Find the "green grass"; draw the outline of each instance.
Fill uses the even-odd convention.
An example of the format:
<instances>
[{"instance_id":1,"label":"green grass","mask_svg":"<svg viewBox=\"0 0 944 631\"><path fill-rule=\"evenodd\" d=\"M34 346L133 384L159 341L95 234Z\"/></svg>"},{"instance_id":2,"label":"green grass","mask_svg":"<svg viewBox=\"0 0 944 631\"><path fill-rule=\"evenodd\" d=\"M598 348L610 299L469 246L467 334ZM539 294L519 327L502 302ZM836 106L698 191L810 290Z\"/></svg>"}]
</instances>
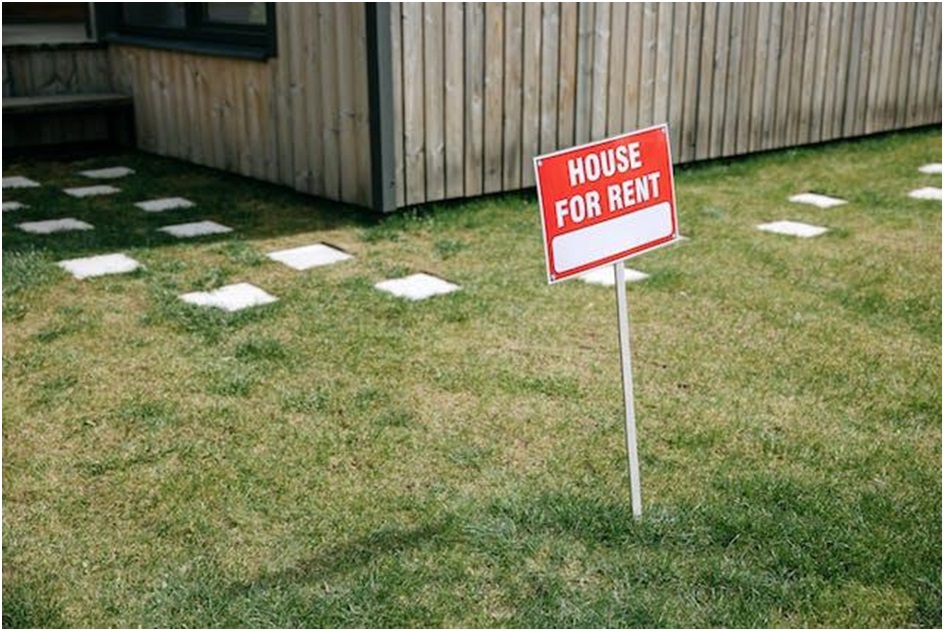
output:
<instances>
[{"instance_id":1,"label":"green grass","mask_svg":"<svg viewBox=\"0 0 944 631\"><path fill-rule=\"evenodd\" d=\"M3 626L180 627L669 627L940 627L941 608L941 206L905 195L941 179L916 172L919 164L940 161L941 131L928 129L677 169L681 232L691 240L631 261L652 278L629 288L645 515L634 521L628 504L614 292L575 281L547 287L533 191L412 209L385 218L172 160L137 154L72 163L5 164L5 175L23 174L47 186L3 194L31 206L3 216ZM186 305L177 295L246 280L281 298L276 304L233 315ZM418 303L403 302L372 289L378 280L421 270L461 284L462 292ZM57 260L123 250L146 266L135 274L75 281L54 265ZM114 197L74 200L58 189L82 183L77 170L123 163L138 171ZM356 259L299 273L266 259L265 252L317 242L334 243ZM19 221L69 215L90 222L97 230L75 235L30 236L14 228ZM193 219L212 219L236 228L230 235L179 242L154 228ZM754 225L781 218L829 226L823 237L803 241L757 232ZM199 208L156 214L139 212L133 202L173 194L194 199ZM851 203L826 211L786 202L788 195L809 190L845 197Z\"/></svg>"}]
</instances>

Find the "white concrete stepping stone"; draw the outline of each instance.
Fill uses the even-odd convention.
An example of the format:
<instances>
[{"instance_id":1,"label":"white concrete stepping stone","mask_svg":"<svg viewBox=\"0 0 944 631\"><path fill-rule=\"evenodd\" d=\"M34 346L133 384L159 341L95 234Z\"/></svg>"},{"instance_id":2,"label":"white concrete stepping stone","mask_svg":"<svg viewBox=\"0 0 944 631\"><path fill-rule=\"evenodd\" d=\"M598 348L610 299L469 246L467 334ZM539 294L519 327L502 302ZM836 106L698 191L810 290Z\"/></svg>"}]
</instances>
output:
<instances>
[{"instance_id":1,"label":"white concrete stepping stone","mask_svg":"<svg viewBox=\"0 0 944 631\"><path fill-rule=\"evenodd\" d=\"M173 197L169 198L163 198L145 201L136 203L135 206L147 212L164 212L162 211L184 208L189 208L195 206L193 202L187 199L180 197Z\"/></svg>"},{"instance_id":2,"label":"white concrete stepping stone","mask_svg":"<svg viewBox=\"0 0 944 631\"><path fill-rule=\"evenodd\" d=\"M615 271L612 265L606 265L601 267L579 275L578 278L586 283L612 287L616 285L615 276ZM624 268L625 281L628 283L633 282L638 282L649 278L649 274L630 268Z\"/></svg>"},{"instance_id":3,"label":"white concrete stepping stone","mask_svg":"<svg viewBox=\"0 0 944 631\"><path fill-rule=\"evenodd\" d=\"M117 167L112 167L83 171L79 174L89 178L98 179L112 179L124 177L134 173L132 169L122 166L115 166Z\"/></svg>"},{"instance_id":4,"label":"white concrete stepping stone","mask_svg":"<svg viewBox=\"0 0 944 631\"><path fill-rule=\"evenodd\" d=\"M39 183L23 176L11 176L2 178L2 188L25 188L40 187Z\"/></svg>"},{"instance_id":5,"label":"white concrete stepping stone","mask_svg":"<svg viewBox=\"0 0 944 631\"><path fill-rule=\"evenodd\" d=\"M71 196L79 198L112 194L120 192L120 189L109 185L93 185L95 186L80 187L64 189L65 193Z\"/></svg>"},{"instance_id":6,"label":"white concrete stepping stone","mask_svg":"<svg viewBox=\"0 0 944 631\"><path fill-rule=\"evenodd\" d=\"M218 308L228 312L234 312L251 307L269 304L277 301L278 299L259 288L249 283L238 283L221 287L209 292L192 292L179 296L181 300L191 304Z\"/></svg>"},{"instance_id":7,"label":"white concrete stepping stone","mask_svg":"<svg viewBox=\"0 0 944 631\"><path fill-rule=\"evenodd\" d=\"M940 163L932 163L921 166L918 170L922 173L929 174L942 174L942 166L944 166Z\"/></svg>"},{"instance_id":8,"label":"white concrete stepping stone","mask_svg":"<svg viewBox=\"0 0 944 631\"><path fill-rule=\"evenodd\" d=\"M128 273L140 268L141 263L121 253L66 260L58 262L59 266L69 272L77 279L82 279L106 275Z\"/></svg>"},{"instance_id":9,"label":"white concrete stepping stone","mask_svg":"<svg viewBox=\"0 0 944 631\"><path fill-rule=\"evenodd\" d=\"M418 273L406 277L379 282L375 285L376 289L389 293L395 296L415 301L423 300L433 296L447 294L461 289L461 287L431 275L423 273Z\"/></svg>"},{"instance_id":10,"label":"white concrete stepping stone","mask_svg":"<svg viewBox=\"0 0 944 631\"><path fill-rule=\"evenodd\" d=\"M2 202L2 210L3 212L19 210L28 207L28 205L15 201L10 201L6 202Z\"/></svg>"},{"instance_id":11,"label":"white concrete stepping stone","mask_svg":"<svg viewBox=\"0 0 944 631\"><path fill-rule=\"evenodd\" d=\"M230 233L233 229L212 221L201 221L196 222L172 225L159 228L158 230L172 235L179 238L188 238L216 234Z\"/></svg>"},{"instance_id":12,"label":"white concrete stepping stone","mask_svg":"<svg viewBox=\"0 0 944 631\"><path fill-rule=\"evenodd\" d=\"M804 238L809 238L821 235L828 231L827 228L794 221L778 221L769 223L757 225L757 229L768 232Z\"/></svg>"},{"instance_id":13,"label":"white concrete stepping stone","mask_svg":"<svg viewBox=\"0 0 944 631\"><path fill-rule=\"evenodd\" d=\"M319 266L329 265L353 258L350 254L324 244L316 244L274 252L267 254L268 258L282 263L296 270L305 270Z\"/></svg>"},{"instance_id":14,"label":"white concrete stepping stone","mask_svg":"<svg viewBox=\"0 0 944 631\"><path fill-rule=\"evenodd\" d=\"M49 234L57 232L84 230L91 230L95 227L87 223L73 218L64 218L63 219L36 221L17 224L17 227L26 232L37 234Z\"/></svg>"},{"instance_id":15,"label":"white concrete stepping stone","mask_svg":"<svg viewBox=\"0 0 944 631\"><path fill-rule=\"evenodd\" d=\"M916 199L941 201L944 191L940 188L927 187L915 190L909 192L909 196Z\"/></svg>"},{"instance_id":16,"label":"white concrete stepping stone","mask_svg":"<svg viewBox=\"0 0 944 631\"><path fill-rule=\"evenodd\" d=\"M797 203L801 203L810 204L823 209L846 204L846 200L831 197L824 195L813 193L801 193L790 197L789 201Z\"/></svg>"}]
</instances>

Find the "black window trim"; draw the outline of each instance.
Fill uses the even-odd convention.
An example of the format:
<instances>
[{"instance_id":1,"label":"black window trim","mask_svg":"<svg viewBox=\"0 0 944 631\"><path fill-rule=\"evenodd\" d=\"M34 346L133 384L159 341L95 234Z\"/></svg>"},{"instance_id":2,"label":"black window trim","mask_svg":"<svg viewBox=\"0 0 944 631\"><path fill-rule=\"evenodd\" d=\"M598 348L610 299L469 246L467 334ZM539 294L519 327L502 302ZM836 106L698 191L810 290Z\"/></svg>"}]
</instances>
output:
<instances>
[{"instance_id":1,"label":"black window trim","mask_svg":"<svg viewBox=\"0 0 944 631\"><path fill-rule=\"evenodd\" d=\"M152 27L133 25L124 22L122 13L123 3L95 3L95 20L99 37L106 42L212 55L250 59L263 61L277 55L276 20L275 3L266 2L266 25L250 25L228 24L206 20L203 15L205 3L186 3L186 26L182 28Z\"/></svg>"}]
</instances>

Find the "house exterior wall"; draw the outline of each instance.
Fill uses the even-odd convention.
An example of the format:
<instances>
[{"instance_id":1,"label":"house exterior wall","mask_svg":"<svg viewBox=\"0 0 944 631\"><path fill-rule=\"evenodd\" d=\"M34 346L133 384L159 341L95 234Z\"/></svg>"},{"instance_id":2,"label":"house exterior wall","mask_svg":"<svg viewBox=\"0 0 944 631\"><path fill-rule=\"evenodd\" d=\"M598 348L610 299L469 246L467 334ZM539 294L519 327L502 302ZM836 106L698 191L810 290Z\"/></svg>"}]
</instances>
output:
<instances>
[{"instance_id":1,"label":"house exterior wall","mask_svg":"<svg viewBox=\"0 0 944 631\"><path fill-rule=\"evenodd\" d=\"M941 5L937 3L811 3L700 4L696 3L398 3L391 7L391 25L396 193L397 206L534 186L532 159L535 155L667 121L676 163L730 156L941 122Z\"/></svg>"},{"instance_id":2,"label":"house exterior wall","mask_svg":"<svg viewBox=\"0 0 944 631\"><path fill-rule=\"evenodd\" d=\"M297 191L364 206L371 206L371 178L365 11L364 3L279 3L276 8L278 55L265 62L116 44L109 47L116 89L134 96L138 143L143 150L177 158L292 187Z\"/></svg>"}]
</instances>

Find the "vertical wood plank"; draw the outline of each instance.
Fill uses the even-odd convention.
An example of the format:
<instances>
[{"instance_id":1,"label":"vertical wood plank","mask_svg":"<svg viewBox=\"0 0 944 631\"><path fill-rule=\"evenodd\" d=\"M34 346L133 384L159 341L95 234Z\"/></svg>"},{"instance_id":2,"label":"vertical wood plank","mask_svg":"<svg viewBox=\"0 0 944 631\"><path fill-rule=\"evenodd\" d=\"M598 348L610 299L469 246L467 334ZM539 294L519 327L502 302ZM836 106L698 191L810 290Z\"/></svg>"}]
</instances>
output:
<instances>
[{"instance_id":1,"label":"vertical wood plank","mask_svg":"<svg viewBox=\"0 0 944 631\"><path fill-rule=\"evenodd\" d=\"M703 35L703 23L704 5L700 3L691 3L689 7L685 69L685 82L682 117L681 162L693 161L696 156L696 140L698 132L698 112L703 101L699 89L699 77L701 69L700 63L701 59L700 54Z\"/></svg>"},{"instance_id":2,"label":"vertical wood plank","mask_svg":"<svg viewBox=\"0 0 944 631\"><path fill-rule=\"evenodd\" d=\"M756 6L755 37L752 43L754 72L751 89L751 116L748 135L747 151L759 151L763 145L765 85L769 54L775 50L775 44L770 40L771 13L776 7L770 3L761 3Z\"/></svg>"},{"instance_id":3,"label":"vertical wood plank","mask_svg":"<svg viewBox=\"0 0 944 631\"><path fill-rule=\"evenodd\" d=\"M732 8L730 3L720 3L718 10L716 46L714 57L714 71L715 79L712 97L712 114L709 156L713 158L722 155L724 140L724 128L726 112L726 94L728 71L728 54L730 46L731 18Z\"/></svg>"},{"instance_id":4,"label":"vertical wood plank","mask_svg":"<svg viewBox=\"0 0 944 631\"><path fill-rule=\"evenodd\" d=\"M613 3L611 10L610 27L611 32L609 54L610 63L608 73L606 135L614 135L620 133L623 129L623 116L626 105L623 95L627 81L625 72L626 48L631 43L626 40L627 3Z\"/></svg>"},{"instance_id":5,"label":"vertical wood plank","mask_svg":"<svg viewBox=\"0 0 944 631\"><path fill-rule=\"evenodd\" d=\"M445 179L446 195L451 198L460 197L464 194L465 164L465 141L464 137L466 108L465 100L464 51L464 10L461 3L446 3L444 9L444 25L445 121L445 161L446 175Z\"/></svg>"},{"instance_id":6,"label":"vertical wood plank","mask_svg":"<svg viewBox=\"0 0 944 631\"><path fill-rule=\"evenodd\" d=\"M504 38L504 8L501 4L485 3L485 60L484 93L484 177L483 184L484 192L489 193L502 190L502 160L504 147L502 138L503 124Z\"/></svg>"},{"instance_id":7,"label":"vertical wood plank","mask_svg":"<svg viewBox=\"0 0 944 631\"><path fill-rule=\"evenodd\" d=\"M923 105L928 93L927 86L929 74L930 47L931 41L929 36L933 27L931 20L933 16L933 5L921 3L916 7L914 28L915 32L915 46L912 52L911 65L909 72L908 111L905 119L908 125L917 125L923 123Z\"/></svg>"},{"instance_id":8,"label":"vertical wood plank","mask_svg":"<svg viewBox=\"0 0 944 631\"><path fill-rule=\"evenodd\" d=\"M354 47L352 21L352 13L358 5L350 3L336 5L336 18L334 42L337 48L338 76L337 86L340 126L339 159L341 167L341 200L348 202L357 202L358 196L356 131L355 89L354 84L359 73L354 66Z\"/></svg>"},{"instance_id":9,"label":"vertical wood plank","mask_svg":"<svg viewBox=\"0 0 944 631\"><path fill-rule=\"evenodd\" d=\"M657 3L656 50L656 64L654 88L652 123L659 124L669 122L669 98L671 74L671 65L673 26L673 5L669 3Z\"/></svg>"},{"instance_id":10,"label":"vertical wood plank","mask_svg":"<svg viewBox=\"0 0 944 631\"><path fill-rule=\"evenodd\" d=\"M607 77L609 70L609 52L611 4L598 4L595 9L593 66L591 96L591 123L590 128L591 140L601 139L606 136L608 86Z\"/></svg>"},{"instance_id":11,"label":"vertical wood plank","mask_svg":"<svg viewBox=\"0 0 944 631\"><path fill-rule=\"evenodd\" d=\"M832 78L827 73L830 38L830 27L832 20L832 12L833 4L823 3L818 6L818 15L816 19L815 38L815 65L812 80L812 93L810 120L810 126L807 136L809 142L819 142L824 140L823 127L823 117L825 105L826 88Z\"/></svg>"},{"instance_id":12,"label":"vertical wood plank","mask_svg":"<svg viewBox=\"0 0 944 631\"><path fill-rule=\"evenodd\" d=\"M657 58L658 32L658 3L647 2L643 4L640 74L638 108L637 127L642 128L650 126L654 123L654 107L656 83L655 78Z\"/></svg>"},{"instance_id":13,"label":"vertical wood plank","mask_svg":"<svg viewBox=\"0 0 944 631\"><path fill-rule=\"evenodd\" d=\"M755 104L753 96L756 53L757 42L756 37L758 14L759 6L755 3L749 3L740 6L744 15L741 39L741 52L740 87L738 91L738 116L736 120L736 133L735 154L746 154L750 148L750 134L755 115Z\"/></svg>"},{"instance_id":14,"label":"vertical wood plank","mask_svg":"<svg viewBox=\"0 0 944 631\"><path fill-rule=\"evenodd\" d=\"M629 4L626 23L626 30L617 35L625 39L624 75L624 84L622 100L622 127L626 130L638 129L639 125L640 88L642 79L642 55L643 17L644 7L643 3L635 2Z\"/></svg>"},{"instance_id":15,"label":"vertical wood plank","mask_svg":"<svg viewBox=\"0 0 944 631\"><path fill-rule=\"evenodd\" d=\"M423 78L422 82L424 97L425 146L426 200L439 200L445 198L445 146L444 129L445 121L443 84L444 72L443 3L431 2L422 4L424 22L423 35Z\"/></svg>"},{"instance_id":16,"label":"vertical wood plank","mask_svg":"<svg viewBox=\"0 0 944 631\"><path fill-rule=\"evenodd\" d=\"M324 125L322 113L321 83L324 77L319 42L320 33L319 24L319 12L316 4L305 4L299 17L303 24L302 33L303 41L296 44L302 48L302 62L309 86L304 103L304 109L297 114L304 120L306 131L304 140L308 145L307 179L308 191L313 194L325 195L324 162L328 159L337 159L333 156L326 156L321 138ZM247 95L257 113L254 118L261 119L263 108L261 92L258 85L249 85ZM266 168L263 164L255 167L265 172ZM260 84L264 81L263 77L255 78ZM251 133L258 133L254 127Z\"/></svg>"},{"instance_id":17,"label":"vertical wood plank","mask_svg":"<svg viewBox=\"0 0 944 631\"><path fill-rule=\"evenodd\" d=\"M540 114L540 66L542 27L541 18L541 6L537 3L524 3L523 73L522 110L521 123L521 153L522 165L521 170L522 186L528 187L535 185L533 158L539 154Z\"/></svg>"},{"instance_id":18,"label":"vertical wood plank","mask_svg":"<svg viewBox=\"0 0 944 631\"><path fill-rule=\"evenodd\" d=\"M686 68L688 23L690 4L686 3L673 4L674 11L672 41L670 82L669 93L669 112L668 121L669 125L672 159L677 162L680 160L683 134L683 114L685 94L685 76Z\"/></svg>"},{"instance_id":19,"label":"vertical wood plank","mask_svg":"<svg viewBox=\"0 0 944 631\"><path fill-rule=\"evenodd\" d=\"M852 3L850 7L850 45L857 53L850 56L849 61L843 107L842 130L844 135L849 136L855 133L859 87L862 79L861 63L865 52L862 43L864 32L864 18L865 12L863 3Z\"/></svg>"},{"instance_id":20,"label":"vertical wood plank","mask_svg":"<svg viewBox=\"0 0 944 631\"><path fill-rule=\"evenodd\" d=\"M574 2L566 2L561 4L560 19L560 59L558 105L558 147L572 147L575 143L575 121L577 65L578 21L578 4Z\"/></svg>"},{"instance_id":21,"label":"vertical wood plank","mask_svg":"<svg viewBox=\"0 0 944 631\"><path fill-rule=\"evenodd\" d=\"M513 190L521 187L521 171L522 167L521 142L522 81L523 18L524 8L522 2L511 2L504 5L504 54L503 137L502 185L505 190Z\"/></svg>"},{"instance_id":22,"label":"vertical wood plank","mask_svg":"<svg viewBox=\"0 0 944 631\"><path fill-rule=\"evenodd\" d=\"M780 76L783 35L783 17L784 7L783 3L771 3L769 21L770 27L767 39L770 47L767 56L766 69L764 79L764 107L760 148L766 150L776 146L776 136L778 127L777 108L777 88L780 82Z\"/></svg>"},{"instance_id":23,"label":"vertical wood plank","mask_svg":"<svg viewBox=\"0 0 944 631\"><path fill-rule=\"evenodd\" d=\"M319 82L322 102L323 125L321 131L321 142L325 156L323 173L325 195L331 199L341 199L341 158L339 148L341 142L340 131L340 111L338 89L337 49L335 43L337 25L335 17L336 5L332 3L318 3L318 14L319 49L322 59L322 75Z\"/></svg>"},{"instance_id":24,"label":"vertical wood plank","mask_svg":"<svg viewBox=\"0 0 944 631\"><path fill-rule=\"evenodd\" d=\"M369 207L373 205L373 193L371 161L370 106L369 100L367 71L368 67L367 54L366 4L362 3L351 3L350 40L354 47L351 56L354 68L352 79L354 91L354 110L353 115L356 158L356 181L355 194L352 199L354 203Z\"/></svg>"},{"instance_id":25,"label":"vertical wood plank","mask_svg":"<svg viewBox=\"0 0 944 631\"><path fill-rule=\"evenodd\" d=\"M576 94L574 144L578 145L587 143L590 139L591 129L592 107L593 56L595 48L595 4L582 2L578 7L578 31Z\"/></svg>"},{"instance_id":26,"label":"vertical wood plank","mask_svg":"<svg viewBox=\"0 0 944 631\"><path fill-rule=\"evenodd\" d=\"M467 111L466 116L465 149L465 196L480 195L483 190L484 123L485 25L483 3L467 3L465 21L466 30L465 41L466 66L465 70Z\"/></svg>"},{"instance_id":27,"label":"vertical wood plank","mask_svg":"<svg viewBox=\"0 0 944 631\"><path fill-rule=\"evenodd\" d=\"M317 56L309 49L318 42L311 35L308 23L311 14L317 15L317 8L307 4L292 4L290 16L291 22L289 31L292 39L290 48L286 47L283 54L289 57L288 66L291 86L289 104L291 109L288 114L292 121L292 141L294 184L295 190L313 193L321 188L316 183L316 179L322 175L314 166L321 154L321 143L316 140L321 128L312 126L311 113L311 102L319 99L320 83L320 75L311 64L312 57ZM245 77L244 72L240 72L240 77ZM253 98L250 89L249 98Z\"/></svg>"},{"instance_id":28,"label":"vertical wood plank","mask_svg":"<svg viewBox=\"0 0 944 631\"><path fill-rule=\"evenodd\" d=\"M405 76L403 69L402 16L401 9L402 3L394 2L391 6L391 27L392 85L395 165L394 170L396 204L398 208L405 206L405 192L404 169L405 160L404 149L404 118L403 95Z\"/></svg>"},{"instance_id":29,"label":"vertical wood plank","mask_svg":"<svg viewBox=\"0 0 944 631\"><path fill-rule=\"evenodd\" d=\"M698 100L695 150L694 159L704 159L709 156L712 100L712 88L714 81L714 62L718 5L713 3L704 5L702 37L700 51L699 96Z\"/></svg>"},{"instance_id":30,"label":"vertical wood plank","mask_svg":"<svg viewBox=\"0 0 944 631\"><path fill-rule=\"evenodd\" d=\"M911 104L910 99L913 95L909 88L917 82L917 72L912 71L912 57L916 50L919 55L922 43L923 29L916 28L916 21L919 11L923 13L924 5L920 3L910 3L899 7L902 17L897 44L899 52L895 75L898 81L895 113L893 125L895 129L908 125Z\"/></svg>"},{"instance_id":31,"label":"vertical wood plank","mask_svg":"<svg viewBox=\"0 0 944 631\"><path fill-rule=\"evenodd\" d=\"M731 5L731 23L728 41L728 50L726 76L725 100L723 106L725 111L722 126L722 135L720 155L730 156L736 153L738 130L738 119L742 116L741 107L743 96L740 90L740 84L745 5L746 4Z\"/></svg>"},{"instance_id":32,"label":"vertical wood plank","mask_svg":"<svg viewBox=\"0 0 944 631\"><path fill-rule=\"evenodd\" d=\"M424 112L426 83L423 60L423 5L419 3L403 3L402 8L402 22L404 65L410 78L404 80L404 105L405 203L410 206L426 201L426 169Z\"/></svg>"},{"instance_id":33,"label":"vertical wood plank","mask_svg":"<svg viewBox=\"0 0 944 631\"><path fill-rule=\"evenodd\" d=\"M800 138L800 120L804 97L807 91L803 82L803 78L806 44L806 30L808 10L808 5L797 4L794 15L793 32L793 61L791 65L789 103L787 115L787 126L785 144L794 145L798 143Z\"/></svg>"},{"instance_id":34,"label":"vertical wood plank","mask_svg":"<svg viewBox=\"0 0 944 631\"><path fill-rule=\"evenodd\" d=\"M542 33L541 66L540 119L540 136L539 149L542 154L557 150L557 144L559 57L560 24L559 7L558 3L542 3Z\"/></svg>"},{"instance_id":35,"label":"vertical wood plank","mask_svg":"<svg viewBox=\"0 0 944 631\"><path fill-rule=\"evenodd\" d=\"M294 157L292 144L293 134L290 112L291 89L290 84L289 56L283 54L276 57L275 101L276 107L279 182L290 186L294 184ZM276 20L277 38L281 50L291 46L292 39L290 35L291 7L286 3L276 6ZM206 112L208 92L205 88L207 77L202 71L199 79L201 100ZM212 152L208 152L208 163L213 163Z\"/></svg>"},{"instance_id":36,"label":"vertical wood plank","mask_svg":"<svg viewBox=\"0 0 944 631\"><path fill-rule=\"evenodd\" d=\"M821 140L828 140L834 138L835 113L836 94L843 87L838 80L840 69L839 65L843 32L844 7L842 3L837 3L831 8L828 32L828 43L825 49L826 58L821 133Z\"/></svg>"},{"instance_id":37,"label":"vertical wood plank","mask_svg":"<svg viewBox=\"0 0 944 631\"><path fill-rule=\"evenodd\" d=\"M935 49L934 40L934 32L941 21L939 11L941 5L934 3L927 6L924 20L918 24L923 30L923 43L920 56L916 61L918 68L916 84L916 94L910 117L911 124L921 124L931 122L934 118L928 115L931 109L930 96L933 90L934 78L930 75L933 71L932 54ZM941 48L939 42L937 48Z\"/></svg>"}]
</instances>

